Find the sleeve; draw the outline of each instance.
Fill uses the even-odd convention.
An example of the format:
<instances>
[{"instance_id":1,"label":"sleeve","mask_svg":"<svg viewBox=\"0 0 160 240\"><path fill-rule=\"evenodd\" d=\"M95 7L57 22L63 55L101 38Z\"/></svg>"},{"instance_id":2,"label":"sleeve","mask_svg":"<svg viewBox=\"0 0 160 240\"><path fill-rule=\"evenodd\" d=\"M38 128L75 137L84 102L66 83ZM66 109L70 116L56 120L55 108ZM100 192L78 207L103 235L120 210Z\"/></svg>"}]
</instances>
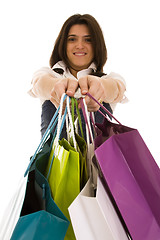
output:
<instances>
[{"instance_id":1,"label":"sleeve","mask_svg":"<svg viewBox=\"0 0 160 240\"><path fill-rule=\"evenodd\" d=\"M118 102L123 103L124 103L128 102L128 98L126 96L126 82L125 80L121 75L114 72L111 72L110 74L102 76L103 79L111 78L115 80L117 84L118 90L118 94L116 100L115 98L113 102L111 102L111 105L115 106Z\"/></svg>"},{"instance_id":2,"label":"sleeve","mask_svg":"<svg viewBox=\"0 0 160 240\"><path fill-rule=\"evenodd\" d=\"M50 68L48 67L43 67L38 70L33 74L32 82L33 84L35 80L36 82L36 78L44 74L48 74L47 73L54 77L55 77L54 71Z\"/></svg>"},{"instance_id":3,"label":"sleeve","mask_svg":"<svg viewBox=\"0 0 160 240\"><path fill-rule=\"evenodd\" d=\"M37 97L41 98L41 94L43 97L43 91L44 83L39 81L40 77L42 77L42 76L47 74L52 75L50 76L56 78L56 74L54 74L54 72L51 68L47 67L43 67L41 68L34 73L32 79L30 88L28 92L29 95L36 98ZM39 88L41 92L40 96L37 96L37 93L35 92L39 91Z\"/></svg>"}]
</instances>

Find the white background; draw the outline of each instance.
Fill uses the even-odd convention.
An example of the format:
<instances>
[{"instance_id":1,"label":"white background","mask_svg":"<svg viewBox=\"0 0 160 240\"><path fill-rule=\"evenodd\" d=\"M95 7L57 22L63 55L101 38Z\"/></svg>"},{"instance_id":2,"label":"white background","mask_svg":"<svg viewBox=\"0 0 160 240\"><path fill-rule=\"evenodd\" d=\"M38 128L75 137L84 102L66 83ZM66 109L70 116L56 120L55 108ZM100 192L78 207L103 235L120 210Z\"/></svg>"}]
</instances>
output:
<instances>
[{"instance_id":1,"label":"white background","mask_svg":"<svg viewBox=\"0 0 160 240\"><path fill-rule=\"evenodd\" d=\"M108 51L108 59L105 69L105 73L116 72L120 74L125 78L127 85L127 95L130 101L126 104L119 104L114 114L121 123L138 129L159 166L160 166L160 148L159 144L160 126L160 116L159 112L160 94L159 86L160 78L159 64L160 48L160 37L159 33L160 15L159 1L153 0L119 0L79 1L67 0L69 1L41 0L6 0L0 2L0 114L0 218L8 202L15 190L20 179L23 175L26 168L29 162L29 158L34 152L40 140L40 121L41 107L38 99L31 98L27 93L29 89L33 72L43 66L48 66L51 52L56 38L63 23L67 18L76 13L88 13L92 15L97 19L103 30Z\"/></svg>"}]
</instances>

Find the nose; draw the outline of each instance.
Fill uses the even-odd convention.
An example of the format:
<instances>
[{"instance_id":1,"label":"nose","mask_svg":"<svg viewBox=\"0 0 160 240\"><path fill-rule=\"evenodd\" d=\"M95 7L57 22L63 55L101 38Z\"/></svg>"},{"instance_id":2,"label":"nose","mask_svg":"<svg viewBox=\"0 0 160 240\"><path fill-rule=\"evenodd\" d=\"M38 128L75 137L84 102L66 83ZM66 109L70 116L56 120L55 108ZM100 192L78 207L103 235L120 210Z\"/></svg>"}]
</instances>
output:
<instances>
[{"instance_id":1,"label":"nose","mask_svg":"<svg viewBox=\"0 0 160 240\"><path fill-rule=\"evenodd\" d=\"M83 49L84 47L83 41L80 39L77 41L76 48L79 49Z\"/></svg>"}]
</instances>

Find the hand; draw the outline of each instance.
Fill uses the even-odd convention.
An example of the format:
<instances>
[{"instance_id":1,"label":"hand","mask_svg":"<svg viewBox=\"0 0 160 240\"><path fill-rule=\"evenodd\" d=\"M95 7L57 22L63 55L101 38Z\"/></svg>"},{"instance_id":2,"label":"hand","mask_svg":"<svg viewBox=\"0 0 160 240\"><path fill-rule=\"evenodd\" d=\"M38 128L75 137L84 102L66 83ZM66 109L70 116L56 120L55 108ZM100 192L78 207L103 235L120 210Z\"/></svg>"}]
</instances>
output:
<instances>
[{"instance_id":1,"label":"hand","mask_svg":"<svg viewBox=\"0 0 160 240\"><path fill-rule=\"evenodd\" d=\"M53 104L58 108L58 107L60 103L61 97L63 93L66 93L68 96L73 97L78 87L78 81L74 79L66 78L62 78L64 79L57 79L57 81L54 86L54 87L51 92L51 97L50 99Z\"/></svg>"},{"instance_id":2,"label":"hand","mask_svg":"<svg viewBox=\"0 0 160 240\"><path fill-rule=\"evenodd\" d=\"M101 100L103 101L105 97L105 93L104 88L101 81L101 78L95 76L89 75L88 76L80 78L78 81L79 86L81 90L81 94L85 95L88 92L95 98L99 101ZM93 100L90 97L86 96L85 99L87 105L88 111L93 112L97 111L99 109L99 105Z\"/></svg>"}]
</instances>

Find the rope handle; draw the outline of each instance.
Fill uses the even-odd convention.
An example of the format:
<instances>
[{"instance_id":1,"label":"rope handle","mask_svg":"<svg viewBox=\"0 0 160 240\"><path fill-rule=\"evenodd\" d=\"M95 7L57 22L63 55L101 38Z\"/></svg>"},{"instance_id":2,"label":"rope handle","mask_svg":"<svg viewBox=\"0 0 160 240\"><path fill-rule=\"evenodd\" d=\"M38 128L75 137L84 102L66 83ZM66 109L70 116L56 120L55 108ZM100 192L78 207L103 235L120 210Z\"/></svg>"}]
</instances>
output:
<instances>
[{"instance_id":1,"label":"rope handle","mask_svg":"<svg viewBox=\"0 0 160 240\"><path fill-rule=\"evenodd\" d=\"M115 121L121 125L123 125L109 112L111 111L109 111L99 102L97 101L99 100L97 100L88 92L86 95L82 95L80 89L81 88L78 88L74 96L74 97L78 99L82 98L86 98L84 97L87 95L97 103L108 115L112 117ZM100 110L98 110L104 117L108 119Z\"/></svg>"},{"instance_id":2,"label":"rope handle","mask_svg":"<svg viewBox=\"0 0 160 240\"><path fill-rule=\"evenodd\" d=\"M102 104L97 101L99 100L97 100L88 92L86 95L88 96L96 102L108 115L112 117L115 121L121 125L122 125L110 112L109 110L105 108ZM98 111L106 118L107 118L108 121L108 119L99 109Z\"/></svg>"},{"instance_id":3,"label":"rope handle","mask_svg":"<svg viewBox=\"0 0 160 240\"><path fill-rule=\"evenodd\" d=\"M30 161L26 170L24 174L24 177L26 177L28 173L30 168L34 162L37 154L38 154L44 145L49 136L53 130L53 129L57 124L58 120L58 116L60 108L60 106L59 106L56 111L51 120L42 138L35 152ZM62 98L63 103L65 99L66 99L67 95L63 95Z\"/></svg>"}]
</instances>

